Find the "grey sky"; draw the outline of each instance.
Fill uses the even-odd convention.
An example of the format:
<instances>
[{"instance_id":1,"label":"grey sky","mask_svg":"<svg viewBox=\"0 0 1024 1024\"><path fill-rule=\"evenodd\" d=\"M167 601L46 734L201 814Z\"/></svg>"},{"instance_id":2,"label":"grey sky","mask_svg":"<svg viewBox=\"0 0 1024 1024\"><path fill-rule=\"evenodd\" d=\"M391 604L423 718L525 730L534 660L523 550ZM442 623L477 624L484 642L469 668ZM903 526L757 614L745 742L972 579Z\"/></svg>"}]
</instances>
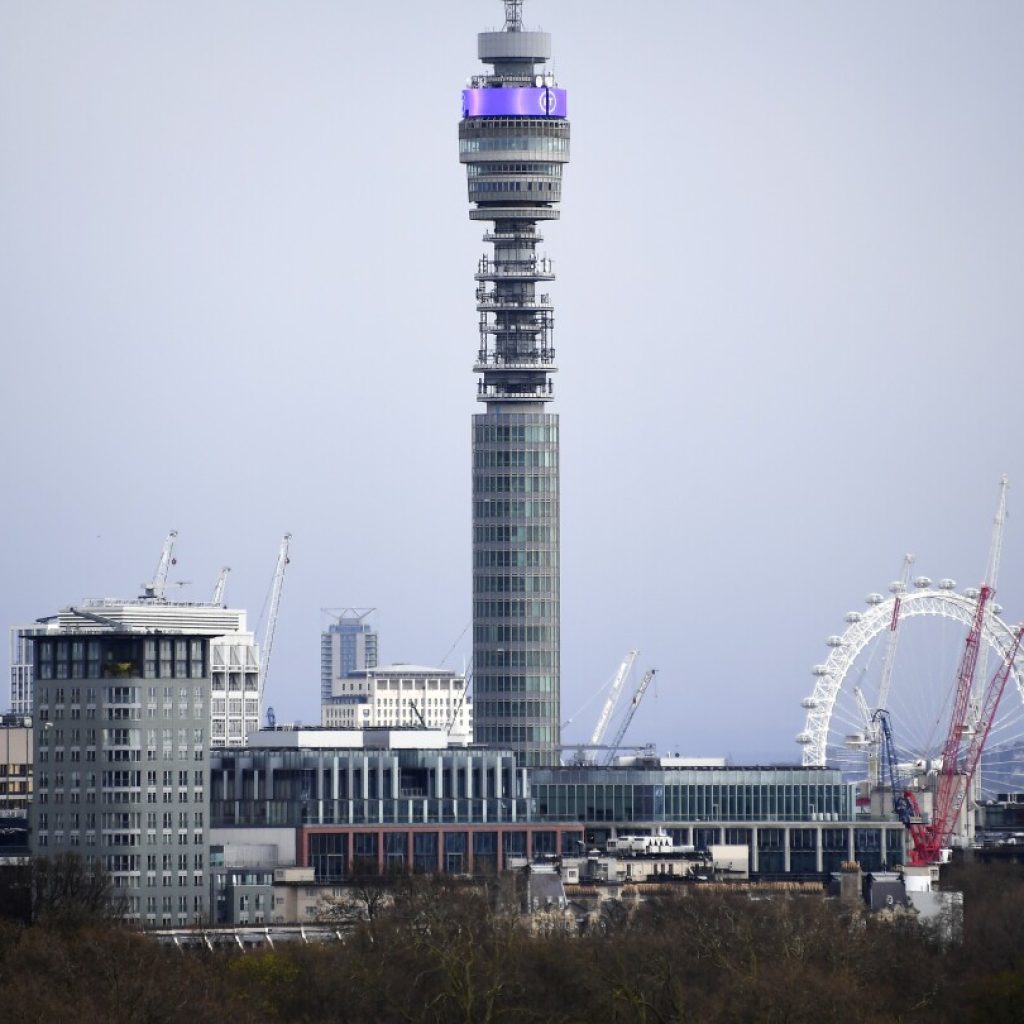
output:
<instances>
[{"instance_id":1,"label":"grey sky","mask_svg":"<svg viewBox=\"0 0 1024 1024\"><path fill-rule=\"evenodd\" d=\"M563 710L567 718L608 678L630 646L661 671L632 735L691 753L794 758L810 671L848 611L895 576L908 549L926 575L979 582L1002 471L1014 482L1000 596L1009 619L1023 618L1021 492L1024 171L1020 103L1024 90L1024 5L1012 3L609 3L527 0L524 21L552 32L559 82L568 88L574 142L561 221L544 231L554 265L563 471ZM208 598L221 564L232 565L228 601L260 614L283 531L294 533L268 698L282 718L317 719L321 606L377 606L385 659L438 662L470 621L469 438L476 331L472 276L482 227L470 224L456 142L460 88L476 69L475 32L502 22L499 0L447 0L433 4L6 2L0 4L0 402L5 490L0 622L23 622L85 597L130 596L153 571L166 530L176 527L182 596ZM566 731L574 739L593 727L597 703Z\"/></svg>"}]
</instances>

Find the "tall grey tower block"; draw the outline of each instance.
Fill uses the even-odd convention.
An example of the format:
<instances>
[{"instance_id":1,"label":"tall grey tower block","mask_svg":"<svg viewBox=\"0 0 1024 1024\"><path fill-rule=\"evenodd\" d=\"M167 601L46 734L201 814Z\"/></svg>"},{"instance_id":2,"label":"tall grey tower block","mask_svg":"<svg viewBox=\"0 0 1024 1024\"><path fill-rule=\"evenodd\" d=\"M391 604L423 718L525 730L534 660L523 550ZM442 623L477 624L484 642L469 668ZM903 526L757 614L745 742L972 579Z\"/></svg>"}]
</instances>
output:
<instances>
[{"instance_id":1,"label":"tall grey tower block","mask_svg":"<svg viewBox=\"0 0 1024 1024\"><path fill-rule=\"evenodd\" d=\"M570 154L565 90L558 89L547 65L551 52L549 34L523 30L520 0L505 0L505 28L478 35L478 57L490 70L472 78L463 94L463 116L459 126L460 160L466 166L471 220L489 222L483 240L494 248L480 259L475 277L480 340L474 371L478 374L477 397L487 410L473 417L473 603L474 741L513 750L521 766L559 764L560 710L559 443L557 414L546 411L554 396L553 307L544 287L554 279L550 260L538 254L539 224L559 218L563 168Z\"/></svg>"}]
</instances>

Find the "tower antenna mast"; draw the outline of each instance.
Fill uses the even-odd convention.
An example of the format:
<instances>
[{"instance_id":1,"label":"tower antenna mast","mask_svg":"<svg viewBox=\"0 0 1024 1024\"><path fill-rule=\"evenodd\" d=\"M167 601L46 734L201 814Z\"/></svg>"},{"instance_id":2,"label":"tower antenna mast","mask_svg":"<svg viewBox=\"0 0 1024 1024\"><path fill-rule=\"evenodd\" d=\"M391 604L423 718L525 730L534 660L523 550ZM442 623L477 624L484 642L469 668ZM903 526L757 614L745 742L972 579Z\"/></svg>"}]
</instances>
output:
<instances>
[{"instance_id":1,"label":"tower antenna mast","mask_svg":"<svg viewBox=\"0 0 1024 1024\"><path fill-rule=\"evenodd\" d=\"M522 8L523 0L504 0L505 14L505 22L504 31L515 32L522 31Z\"/></svg>"}]
</instances>

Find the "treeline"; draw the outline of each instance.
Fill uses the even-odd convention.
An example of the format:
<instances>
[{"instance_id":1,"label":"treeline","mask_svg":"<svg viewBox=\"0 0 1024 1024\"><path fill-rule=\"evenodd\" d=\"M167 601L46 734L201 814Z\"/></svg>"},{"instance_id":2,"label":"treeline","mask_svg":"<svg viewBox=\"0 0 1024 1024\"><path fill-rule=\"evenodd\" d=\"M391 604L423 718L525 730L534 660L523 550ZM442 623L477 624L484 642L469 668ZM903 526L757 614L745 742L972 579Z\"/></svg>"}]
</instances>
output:
<instances>
[{"instance_id":1,"label":"treeline","mask_svg":"<svg viewBox=\"0 0 1024 1024\"><path fill-rule=\"evenodd\" d=\"M351 1022L355 1024L386 1022L587 1022L788 1022L1006 1022L1024 1020L1024 876L1018 867L965 869L950 881L965 891L964 942L952 946L908 917L884 921L832 901L799 895L753 900L746 895L693 888L629 908L615 907L580 935L562 928L557 917L541 918L541 927L523 925L515 887L506 882L485 889L425 878L403 884L352 923L346 941L323 946L288 944L247 954L167 947L125 928L64 912L27 927L10 920L0 923L0 1017L7 1022L180 1022Z\"/></svg>"}]
</instances>

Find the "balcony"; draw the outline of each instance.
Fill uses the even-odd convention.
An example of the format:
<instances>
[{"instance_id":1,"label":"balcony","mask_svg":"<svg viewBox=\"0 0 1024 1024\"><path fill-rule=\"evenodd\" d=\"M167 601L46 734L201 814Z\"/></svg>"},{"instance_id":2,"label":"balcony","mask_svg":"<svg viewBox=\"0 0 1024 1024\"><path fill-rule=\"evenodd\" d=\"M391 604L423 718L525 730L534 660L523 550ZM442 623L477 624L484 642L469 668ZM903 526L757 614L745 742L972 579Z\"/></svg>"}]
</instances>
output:
<instances>
[{"instance_id":1,"label":"balcony","mask_svg":"<svg viewBox=\"0 0 1024 1024\"><path fill-rule=\"evenodd\" d=\"M474 366L474 372L481 373L497 370L522 371L535 371L547 373L557 372L557 368L554 364L555 358L555 349L542 349L533 355L523 354L504 356L493 352L479 351Z\"/></svg>"}]
</instances>

